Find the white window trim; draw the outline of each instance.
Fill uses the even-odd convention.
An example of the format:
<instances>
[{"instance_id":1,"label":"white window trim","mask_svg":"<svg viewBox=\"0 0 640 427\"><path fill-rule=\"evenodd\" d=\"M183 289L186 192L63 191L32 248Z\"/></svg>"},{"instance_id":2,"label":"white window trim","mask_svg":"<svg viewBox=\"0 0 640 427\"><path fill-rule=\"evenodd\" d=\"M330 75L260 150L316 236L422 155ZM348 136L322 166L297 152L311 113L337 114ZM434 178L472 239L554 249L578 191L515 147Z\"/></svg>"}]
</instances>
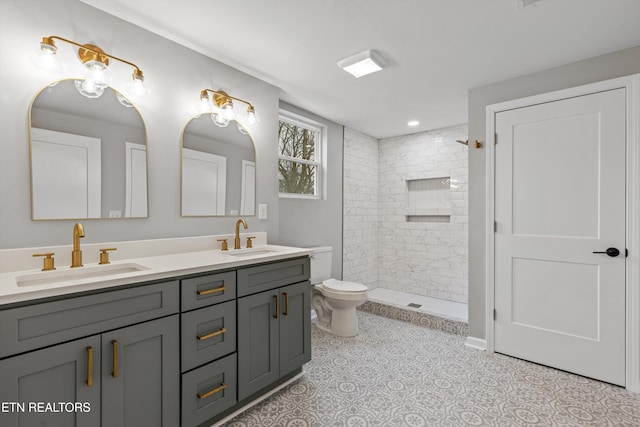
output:
<instances>
[{"instance_id":1,"label":"white window trim","mask_svg":"<svg viewBox=\"0 0 640 427\"><path fill-rule=\"evenodd\" d=\"M316 166L316 194L312 195L292 193L279 193L280 198L304 199L317 200L326 200L326 171L327 167L326 163L327 157L327 126L310 118L280 108L279 113L279 121L284 121L302 127L319 132L319 137L316 144L317 161L312 161L286 156L281 156L278 151L278 160L286 160L304 164L308 164Z\"/></svg>"}]
</instances>

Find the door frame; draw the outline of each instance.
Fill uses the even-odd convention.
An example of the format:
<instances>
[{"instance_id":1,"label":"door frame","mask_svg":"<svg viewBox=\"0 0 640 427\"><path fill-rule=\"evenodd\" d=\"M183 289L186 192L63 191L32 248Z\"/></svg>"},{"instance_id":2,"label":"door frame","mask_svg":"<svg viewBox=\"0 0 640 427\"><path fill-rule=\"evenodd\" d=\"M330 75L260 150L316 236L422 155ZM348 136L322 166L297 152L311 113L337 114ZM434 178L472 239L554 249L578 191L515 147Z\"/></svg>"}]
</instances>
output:
<instances>
[{"instance_id":1,"label":"door frame","mask_svg":"<svg viewBox=\"0 0 640 427\"><path fill-rule=\"evenodd\" d=\"M495 121L497 113L509 110L625 87L627 96L626 141L626 247L629 252L626 262L626 390L640 393L640 146L640 74L623 77L504 102L486 106L486 199L485 222L486 240L485 275L486 291L485 324L486 350L493 353L495 349L494 319L495 299L495 235L494 231L495 211Z\"/></svg>"}]
</instances>

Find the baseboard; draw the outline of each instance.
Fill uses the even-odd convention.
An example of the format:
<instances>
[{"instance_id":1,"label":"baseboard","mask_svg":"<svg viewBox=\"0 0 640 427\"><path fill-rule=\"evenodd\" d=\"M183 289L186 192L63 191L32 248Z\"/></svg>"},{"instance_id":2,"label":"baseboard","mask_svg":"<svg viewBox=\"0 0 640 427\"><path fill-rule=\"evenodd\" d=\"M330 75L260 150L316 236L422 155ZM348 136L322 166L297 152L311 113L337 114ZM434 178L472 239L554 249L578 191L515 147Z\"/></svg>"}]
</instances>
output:
<instances>
[{"instance_id":1,"label":"baseboard","mask_svg":"<svg viewBox=\"0 0 640 427\"><path fill-rule=\"evenodd\" d=\"M477 338L468 336L465 342L465 346L479 350L481 350L485 351L486 349L486 340L484 339Z\"/></svg>"}]
</instances>

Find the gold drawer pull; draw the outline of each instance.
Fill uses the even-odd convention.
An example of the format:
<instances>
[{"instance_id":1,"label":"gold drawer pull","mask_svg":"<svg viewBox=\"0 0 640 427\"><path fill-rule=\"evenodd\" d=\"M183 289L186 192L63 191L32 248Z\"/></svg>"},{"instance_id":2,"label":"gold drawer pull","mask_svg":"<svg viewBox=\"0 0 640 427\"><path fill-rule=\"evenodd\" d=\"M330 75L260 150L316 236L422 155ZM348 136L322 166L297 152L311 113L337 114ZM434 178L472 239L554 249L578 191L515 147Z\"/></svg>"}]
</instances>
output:
<instances>
[{"instance_id":1,"label":"gold drawer pull","mask_svg":"<svg viewBox=\"0 0 640 427\"><path fill-rule=\"evenodd\" d=\"M208 397L225 389L226 389L227 385L224 383L223 382L220 386L214 389L202 394L199 394L197 395L200 400L204 399Z\"/></svg>"},{"instance_id":2,"label":"gold drawer pull","mask_svg":"<svg viewBox=\"0 0 640 427\"><path fill-rule=\"evenodd\" d=\"M93 350L91 346L87 346L89 347L86 347L87 355L87 362L88 366L87 371L87 386L90 387L92 386L92 382L93 362Z\"/></svg>"},{"instance_id":3,"label":"gold drawer pull","mask_svg":"<svg viewBox=\"0 0 640 427\"><path fill-rule=\"evenodd\" d=\"M202 336L197 336L198 340L200 341L204 340L223 334L227 332L226 327L225 329L224 327L219 330L209 334Z\"/></svg>"},{"instance_id":4,"label":"gold drawer pull","mask_svg":"<svg viewBox=\"0 0 640 427\"><path fill-rule=\"evenodd\" d=\"M222 286L222 287L214 289L203 291L197 291L197 295L201 296L203 295L207 295L213 293L221 292L226 290L226 286Z\"/></svg>"},{"instance_id":5,"label":"gold drawer pull","mask_svg":"<svg viewBox=\"0 0 640 427\"><path fill-rule=\"evenodd\" d=\"M113 347L113 371L112 375L115 379L118 375L118 344L116 340L112 340L111 342Z\"/></svg>"}]
</instances>

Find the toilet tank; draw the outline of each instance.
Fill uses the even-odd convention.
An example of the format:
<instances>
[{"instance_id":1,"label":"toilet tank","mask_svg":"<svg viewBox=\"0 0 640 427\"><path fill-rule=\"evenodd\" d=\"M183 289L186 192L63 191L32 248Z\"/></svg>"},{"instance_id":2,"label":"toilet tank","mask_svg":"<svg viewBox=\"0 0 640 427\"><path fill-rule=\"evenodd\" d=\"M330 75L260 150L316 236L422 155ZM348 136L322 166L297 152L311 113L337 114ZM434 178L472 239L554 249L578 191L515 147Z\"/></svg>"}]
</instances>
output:
<instances>
[{"instance_id":1,"label":"toilet tank","mask_svg":"<svg viewBox=\"0 0 640 427\"><path fill-rule=\"evenodd\" d=\"M331 278L332 250L332 247L311 247L313 251L310 256L310 280L311 284L318 284L327 279Z\"/></svg>"}]
</instances>

